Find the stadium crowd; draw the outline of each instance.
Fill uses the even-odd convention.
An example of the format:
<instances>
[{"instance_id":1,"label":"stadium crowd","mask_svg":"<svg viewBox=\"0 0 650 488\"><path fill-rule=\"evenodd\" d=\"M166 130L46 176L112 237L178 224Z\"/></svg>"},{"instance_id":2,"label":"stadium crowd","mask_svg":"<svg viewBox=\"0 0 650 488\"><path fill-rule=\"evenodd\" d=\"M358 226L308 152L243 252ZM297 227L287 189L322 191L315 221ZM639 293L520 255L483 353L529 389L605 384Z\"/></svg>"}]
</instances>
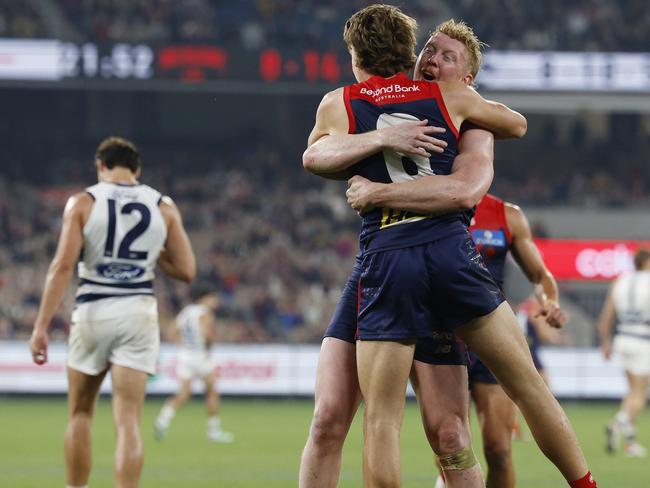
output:
<instances>
[{"instance_id":1,"label":"stadium crowd","mask_svg":"<svg viewBox=\"0 0 650 488\"><path fill-rule=\"evenodd\" d=\"M323 181L301 170L298 154L284 152L267 141L253 148L235 140L231 146L215 148L178 144L141 145L143 160L143 181L169 194L178 202L199 261L199 279L213 284L221 297L221 340L235 342L278 341L318 341L334 307L351 266L357 246L358 216L345 204L344 183ZM47 267L56 247L62 207L68 195L92 183L95 176L87 156L81 149L56 150L35 146L31 152L9 150L14 164L3 165L0 185L0 339L28 337L31 329ZM492 192L527 206L556 204L614 206L650 205L649 174L643 171L643 161L635 161L634 154L643 154L638 142L612 155L610 140L584 147L560 143L524 145L504 144L497 147L496 174ZM161 276L157 283L161 315L166 325L188 300L188 288ZM71 293L53 325L53 337L63 338L73 300ZM67 155L48 159L45 153Z\"/></svg>"},{"instance_id":2,"label":"stadium crowd","mask_svg":"<svg viewBox=\"0 0 650 488\"><path fill-rule=\"evenodd\" d=\"M301 45L341 48L341 26L351 13L371 2L364 0L349 1L337 0L244 0L235 2L223 0L64 0L39 3L2 0L0 4L0 36L15 37L56 37L97 42L212 42L243 45L252 49L270 45L292 45L298 41ZM595 1L589 0L549 0L542 2L531 0L447 0L429 1L420 0L412 2L387 2L401 4L406 12L419 20L423 37L441 19L452 17L466 20L481 38L497 49L605 51L648 51L647 32L650 27L650 12L644 0ZM46 9L53 5L58 6L57 22Z\"/></svg>"}]
</instances>

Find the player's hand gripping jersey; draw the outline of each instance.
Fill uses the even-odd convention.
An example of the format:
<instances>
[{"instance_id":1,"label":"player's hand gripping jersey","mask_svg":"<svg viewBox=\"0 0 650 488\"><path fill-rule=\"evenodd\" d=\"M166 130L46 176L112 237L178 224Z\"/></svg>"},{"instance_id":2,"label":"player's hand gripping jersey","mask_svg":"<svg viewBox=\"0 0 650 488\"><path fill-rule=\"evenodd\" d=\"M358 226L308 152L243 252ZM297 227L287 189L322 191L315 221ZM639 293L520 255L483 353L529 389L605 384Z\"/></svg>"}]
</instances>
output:
<instances>
[{"instance_id":1,"label":"player's hand gripping jersey","mask_svg":"<svg viewBox=\"0 0 650 488\"><path fill-rule=\"evenodd\" d=\"M159 207L162 194L146 185L125 185L105 182L101 182L85 190L95 199L92 210L83 229L84 245L78 266L79 284L76 297L78 312L82 305L109 298L117 298L151 296L151 300L145 301L153 307L152 313L156 314L156 303L153 294L154 269L167 236L167 228ZM112 307L101 312L102 317L94 316L95 319L112 317L130 313L127 307Z\"/></svg>"},{"instance_id":2,"label":"player's hand gripping jersey","mask_svg":"<svg viewBox=\"0 0 650 488\"><path fill-rule=\"evenodd\" d=\"M390 150L385 150L362 160L350 168L350 173L360 175L372 181L385 183L402 182L433 174L444 175L450 174L457 151L458 132L448 114L437 83L411 80L404 74L398 74L390 78L374 76L364 82L344 87L344 99L348 116L350 133L362 133L405 122L426 119L429 125L447 128L446 132L438 136L449 143L444 152L430 157L407 157L400 153ZM362 252L401 248L425 243L458 232L465 232L472 214L468 212L456 212L437 217L385 208L376 208L363 215L360 245Z\"/></svg>"}]
</instances>

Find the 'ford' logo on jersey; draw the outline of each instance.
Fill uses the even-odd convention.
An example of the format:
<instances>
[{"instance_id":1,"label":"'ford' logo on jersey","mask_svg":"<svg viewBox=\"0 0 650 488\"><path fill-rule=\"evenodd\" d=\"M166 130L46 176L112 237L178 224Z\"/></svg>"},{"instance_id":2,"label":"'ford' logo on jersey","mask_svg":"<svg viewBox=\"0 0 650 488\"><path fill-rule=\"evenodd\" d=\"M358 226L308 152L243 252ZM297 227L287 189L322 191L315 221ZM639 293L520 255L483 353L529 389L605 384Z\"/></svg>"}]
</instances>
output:
<instances>
[{"instance_id":1,"label":"'ford' logo on jersey","mask_svg":"<svg viewBox=\"0 0 650 488\"><path fill-rule=\"evenodd\" d=\"M472 238L476 245L486 246L501 247L506 247L506 243L505 232L498 230L484 230L476 229L472 231Z\"/></svg>"},{"instance_id":2,"label":"'ford' logo on jersey","mask_svg":"<svg viewBox=\"0 0 650 488\"><path fill-rule=\"evenodd\" d=\"M125 281L131 280L139 277L143 275L146 269L132 264L123 263L111 263L107 264L99 264L96 268L97 272L103 277L116 280Z\"/></svg>"}]
</instances>

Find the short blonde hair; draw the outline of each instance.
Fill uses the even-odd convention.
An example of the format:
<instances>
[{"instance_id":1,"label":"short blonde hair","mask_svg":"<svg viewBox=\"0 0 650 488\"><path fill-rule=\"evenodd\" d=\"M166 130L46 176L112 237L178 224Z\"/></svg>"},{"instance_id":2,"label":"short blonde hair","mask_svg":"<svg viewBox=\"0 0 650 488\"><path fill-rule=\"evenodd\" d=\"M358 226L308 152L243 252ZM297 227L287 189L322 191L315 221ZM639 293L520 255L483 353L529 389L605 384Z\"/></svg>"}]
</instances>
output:
<instances>
[{"instance_id":1,"label":"short blonde hair","mask_svg":"<svg viewBox=\"0 0 650 488\"><path fill-rule=\"evenodd\" d=\"M345 24L343 36L348 50L354 49L358 67L371 74L387 77L402 72L410 70L415 64L417 58L415 53L417 24L416 20L403 13L399 8L390 5L376 4L365 8L352 15Z\"/></svg>"},{"instance_id":2,"label":"short blonde hair","mask_svg":"<svg viewBox=\"0 0 650 488\"><path fill-rule=\"evenodd\" d=\"M451 18L437 26L435 30L431 34L432 36L437 33L441 33L460 42L465 46L468 56L468 66L473 77L476 78L481 66L482 60L482 48L488 45L479 40L472 28L467 25L464 21L457 21Z\"/></svg>"}]
</instances>

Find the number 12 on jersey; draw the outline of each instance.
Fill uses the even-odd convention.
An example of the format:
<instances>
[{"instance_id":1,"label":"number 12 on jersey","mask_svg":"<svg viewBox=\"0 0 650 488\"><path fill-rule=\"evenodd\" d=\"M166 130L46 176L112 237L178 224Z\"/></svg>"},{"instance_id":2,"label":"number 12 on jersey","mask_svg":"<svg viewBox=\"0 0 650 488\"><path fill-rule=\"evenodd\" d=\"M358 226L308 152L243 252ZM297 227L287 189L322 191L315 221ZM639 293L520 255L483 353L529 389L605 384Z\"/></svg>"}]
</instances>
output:
<instances>
[{"instance_id":1,"label":"number 12 on jersey","mask_svg":"<svg viewBox=\"0 0 650 488\"><path fill-rule=\"evenodd\" d=\"M117 254L117 258L132 260L143 260L147 258L148 253L144 251L131 250L131 246L135 240L143 234L149 226L151 221L151 214L149 208L141 202L129 202L121 208L120 214L130 214L134 211L138 212L140 216L140 220L126 233L118 247ZM115 257L115 237L117 220L116 201L113 199L108 199L108 225L107 236L104 251L104 257Z\"/></svg>"}]
</instances>

